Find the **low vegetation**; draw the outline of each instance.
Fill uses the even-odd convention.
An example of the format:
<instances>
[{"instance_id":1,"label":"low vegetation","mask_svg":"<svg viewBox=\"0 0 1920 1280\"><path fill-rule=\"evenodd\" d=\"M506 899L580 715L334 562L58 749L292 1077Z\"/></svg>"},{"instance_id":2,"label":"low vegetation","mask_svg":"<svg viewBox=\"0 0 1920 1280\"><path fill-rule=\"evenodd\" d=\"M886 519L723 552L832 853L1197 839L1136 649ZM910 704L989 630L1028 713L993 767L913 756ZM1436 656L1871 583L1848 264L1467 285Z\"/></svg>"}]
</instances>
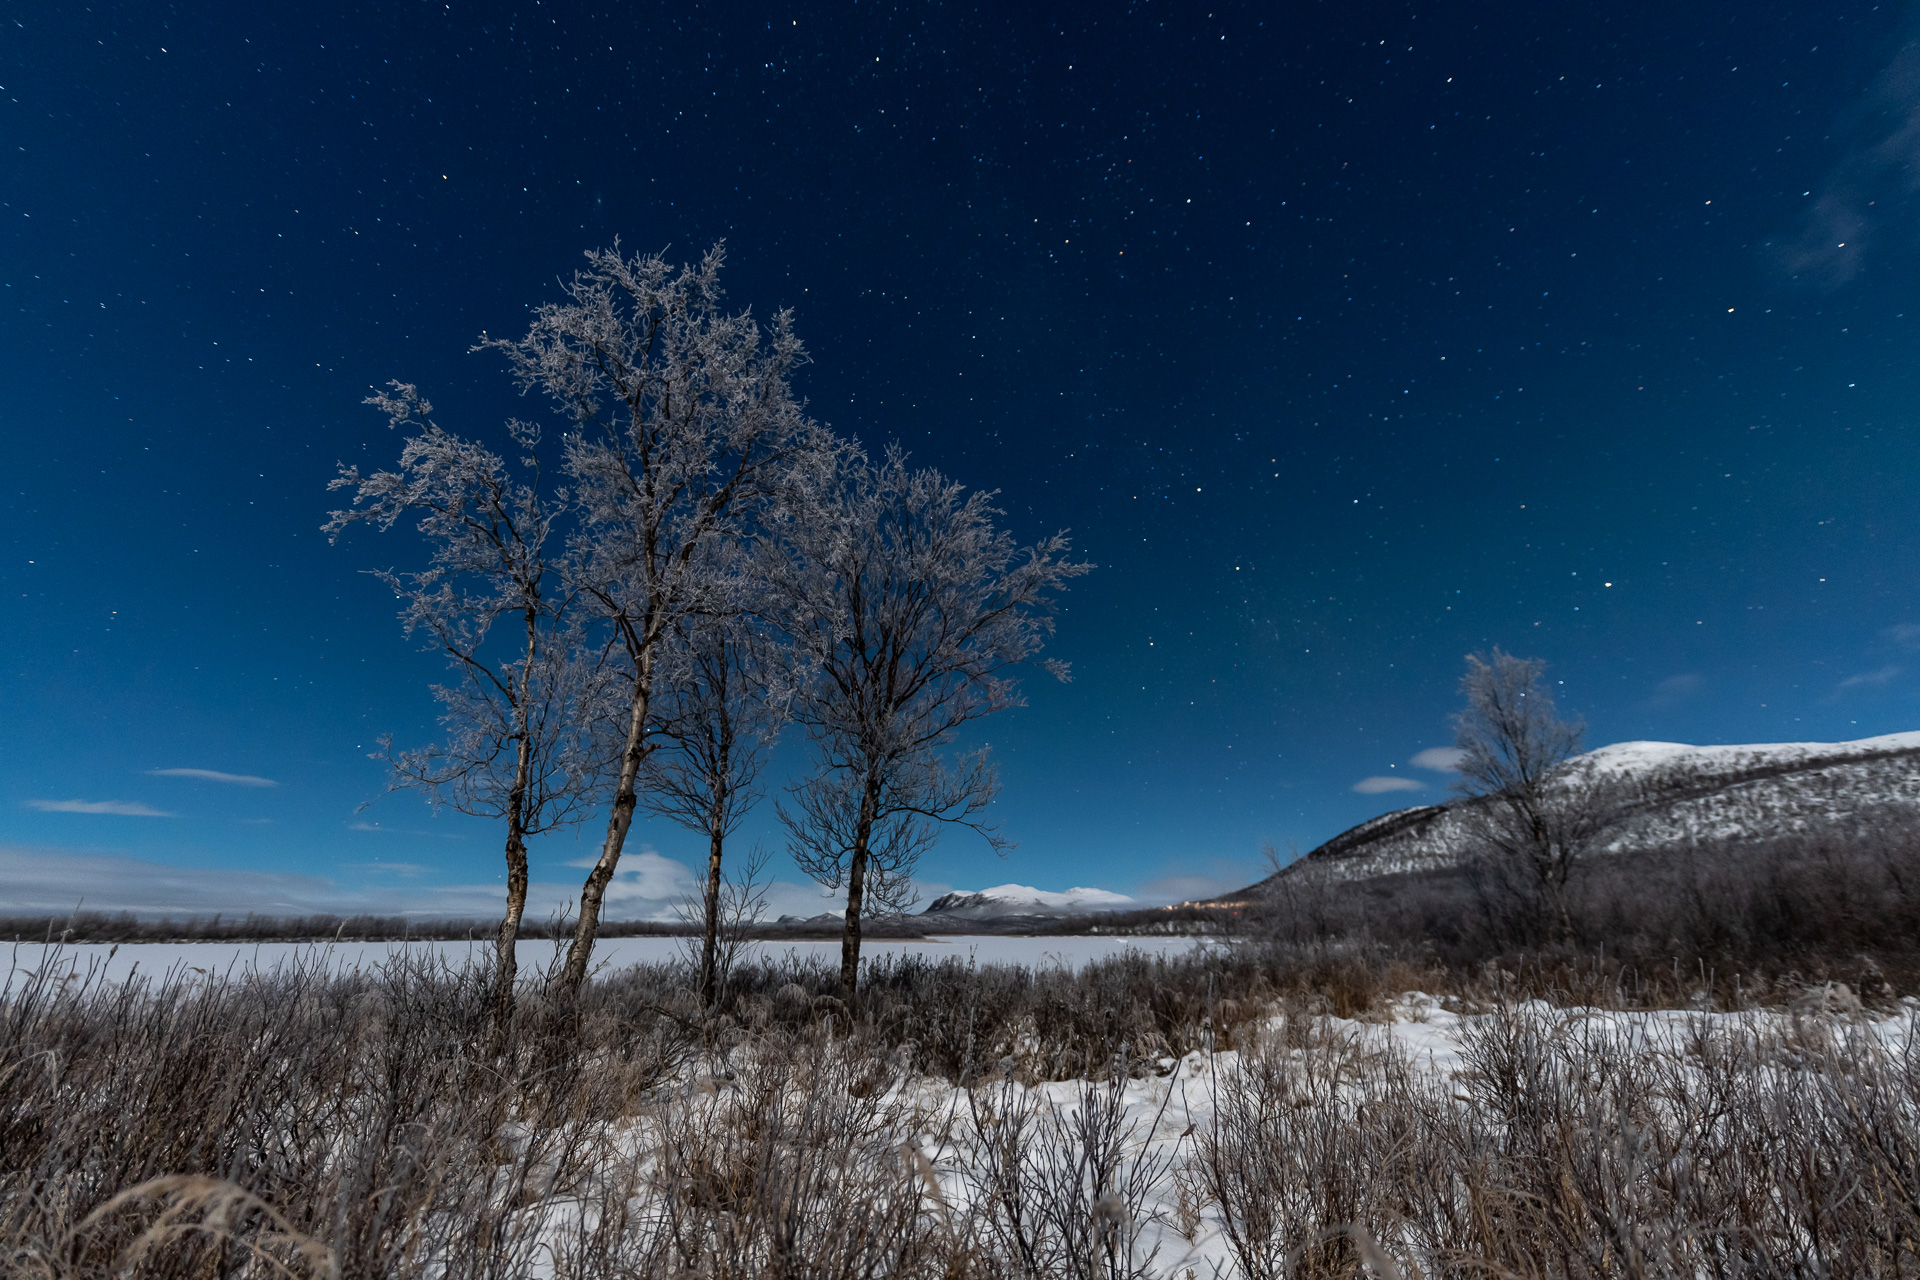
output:
<instances>
[{"instance_id":1,"label":"low vegetation","mask_svg":"<svg viewBox=\"0 0 1920 1280\"><path fill-rule=\"evenodd\" d=\"M16 971L0 1004L0 1254L18 1276L857 1276L1392 1275L1905 1275L1920 1271L1920 1075L1890 990L1782 1014L1751 1006L1789 993L1785 981L1738 986L1746 1010L1641 1024L1628 1012L1566 1018L1566 1006L1616 1010L1680 998L1731 1006L1736 988L1672 972L1627 982L1610 961L1539 951L1470 969L1429 948L1304 930L1302 916L1266 938L1160 960L1127 954L1073 972L885 957L871 963L851 1006L833 967L736 961L711 1007L692 963L598 975L573 996L531 974L504 1040L493 1020L487 968L450 969L404 947L379 971L330 972L311 964L224 978L183 970L141 986ZM1443 991L1458 1018L1456 1067L1437 1071L1372 1029L1409 989Z\"/></svg>"},{"instance_id":2,"label":"low vegetation","mask_svg":"<svg viewBox=\"0 0 1920 1280\"><path fill-rule=\"evenodd\" d=\"M1446 976L1447 989L1492 970L1532 974L1530 986L1580 992L1581 998L1638 1005L1784 1003L1812 984L1843 983L1869 999L1920 993L1920 833L1905 810L1864 811L1811 832L1709 839L1653 851L1595 857L1583 862L1564 888L1565 915L1542 912L1526 881L1502 874L1498 862L1346 882L1307 866L1272 883L1267 894L1238 908L1247 924L1288 945L1387 956Z\"/></svg>"}]
</instances>

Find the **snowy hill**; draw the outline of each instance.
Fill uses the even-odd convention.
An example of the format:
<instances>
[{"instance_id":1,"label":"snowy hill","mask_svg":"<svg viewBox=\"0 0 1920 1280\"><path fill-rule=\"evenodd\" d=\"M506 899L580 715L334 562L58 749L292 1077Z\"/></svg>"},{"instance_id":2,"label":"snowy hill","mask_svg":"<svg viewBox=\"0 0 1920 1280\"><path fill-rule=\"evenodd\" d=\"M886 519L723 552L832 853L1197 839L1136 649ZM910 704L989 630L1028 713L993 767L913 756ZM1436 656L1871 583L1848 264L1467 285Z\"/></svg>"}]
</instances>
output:
<instances>
[{"instance_id":1,"label":"snowy hill","mask_svg":"<svg viewBox=\"0 0 1920 1280\"><path fill-rule=\"evenodd\" d=\"M1578 758L1596 777L1621 784L1626 815L1606 846L1610 852L1635 852L1713 840L1819 829L1869 809L1897 806L1920 814L1920 732L1903 732L1855 741L1700 746L1677 743L1640 741L1612 744ZM1231 897L1257 894L1284 877L1315 875L1334 880L1360 880L1398 873L1437 870L1457 865L1464 852L1463 800L1382 814L1332 838L1277 874Z\"/></svg>"},{"instance_id":2,"label":"snowy hill","mask_svg":"<svg viewBox=\"0 0 1920 1280\"><path fill-rule=\"evenodd\" d=\"M1126 908L1134 905L1134 900L1124 895L1100 889L1079 887L1060 892L1050 892L1027 886L1008 884L979 891L954 891L935 899L922 914L969 921L1000 920L1022 917L1052 917Z\"/></svg>"}]
</instances>

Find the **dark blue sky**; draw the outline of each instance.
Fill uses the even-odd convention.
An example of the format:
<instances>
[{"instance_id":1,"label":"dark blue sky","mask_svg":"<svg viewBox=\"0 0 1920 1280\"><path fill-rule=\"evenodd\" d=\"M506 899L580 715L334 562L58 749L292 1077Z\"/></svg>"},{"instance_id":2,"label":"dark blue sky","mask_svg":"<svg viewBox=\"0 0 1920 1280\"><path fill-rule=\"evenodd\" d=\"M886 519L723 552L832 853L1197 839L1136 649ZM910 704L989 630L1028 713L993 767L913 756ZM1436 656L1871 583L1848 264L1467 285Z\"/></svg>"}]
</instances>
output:
<instances>
[{"instance_id":1,"label":"dark blue sky","mask_svg":"<svg viewBox=\"0 0 1920 1280\"><path fill-rule=\"evenodd\" d=\"M802 379L813 413L875 446L888 440L1000 497L1023 538L1068 525L1100 570L1072 590L1055 648L1077 675L987 726L1004 768L1008 862L956 836L922 867L929 884L1085 884L1159 897L1245 882L1263 840L1304 849L1373 812L1444 795L1448 779L1409 760L1446 740L1462 653L1494 643L1548 659L1590 741L1842 739L1920 727L1916 390L1920 69L1912 11L1892 5L1134 5L1061 26L1044 6L376 6L38 5L12 9L1 37L0 427L6 435L1 906L55 899L267 908L355 902L486 909L500 854L492 831L383 793L373 737L425 740L437 661L409 650L367 565L408 562L407 540L319 536L337 461L390 462L399 444L359 399L390 377L419 383L452 429L488 434L524 406L474 337L516 332L585 248L611 242L687 256L725 236L735 304L792 308L816 361ZM536 879L575 883L593 831L536 850ZM634 911L680 882L652 858L627 893ZM148 773L177 767L262 777L273 788ZM670 859L692 846L656 822L640 838ZM1355 793L1360 779L1404 775L1424 789ZM70 800L173 815L71 812Z\"/></svg>"}]
</instances>

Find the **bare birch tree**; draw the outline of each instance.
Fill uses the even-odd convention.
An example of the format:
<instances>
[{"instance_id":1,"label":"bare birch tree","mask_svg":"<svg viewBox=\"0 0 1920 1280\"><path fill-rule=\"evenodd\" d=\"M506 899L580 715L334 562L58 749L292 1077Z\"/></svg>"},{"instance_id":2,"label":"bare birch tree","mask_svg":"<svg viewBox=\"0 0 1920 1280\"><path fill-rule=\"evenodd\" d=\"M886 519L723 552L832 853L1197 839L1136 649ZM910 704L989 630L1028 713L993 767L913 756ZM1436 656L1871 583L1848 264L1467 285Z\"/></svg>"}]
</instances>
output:
<instances>
[{"instance_id":1,"label":"bare birch tree","mask_svg":"<svg viewBox=\"0 0 1920 1280\"><path fill-rule=\"evenodd\" d=\"M1572 873L1621 814L1619 787L1576 758L1585 724L1560 718L1545 678L1545 662L1513 656L1496 647L1489 654L1470 654L1460 688L1467 706L1455 716L1456 742L1462 753L1456 789L1472 802L1462 809L1467 831L1490 869L1518 872L1533 895L1544 896L1564 942L1574 933L1565 890Z\"/></svg>"},{"instance_id":2,"label":"bare birch tree","mask_svg":"<svg viewBox=\"0 0 1920 1280\"><path fill-rule=\"evenodd\" d=\"M507 900L496 943L494 1007L498 1019L511 1015L517 966L515 945L529 886L527 839L582 818L594 800L598 757L591 740L605 678L569 620L554 561L556 523L566 496L543 488L537 428L516 421L508 426L521 455L519 477L497 453L434 424L431 405L410 385L397 383L366 401L388 414L390 427L409 430L397 470L365 474L344 465L329 489L354 489L351 508L334 511L324 529L333 541L350 525L364 522L384 531L410 517L430 547L428 569L418 572L373 571L403 603L401 619L407 635L425 634L429 649L445 653L456 679L434 687L446 739L421 750L397 751L383 739L394 788L419 789L436 805L506 821ZM511 619L517 628L509 638L496 638L497 625Z\"/></svg>"},{"instance_id":3,"label":"bare birch tree","mask_svg":"<svg viewBox=\"0 0 1920 1280\"><path fill-rule=\"evenodd\" d=\"M911 868L944 823L972 827L999 851L1009 846L985 817L998 781L984 749L949 760L942 753L961 728L992 712L1021 704L1014 668L1029 663L1064 681L1066 664L1035 657L1052 631L1051 593L1092 566L1069 561L1070 541L1063 532L1023 548L996 526L990 492L971 493L932 469L911 469L897 448L878 465L850 454L829 482L786 511L765 562L775 618L815 673L793 698L793 718L806 729L815 747L816 776L790 789L794 805L780 807L793 855L803 870L831 888L847 888L841 979L847 999L856 992L863 912L871 899L898 909L908 901Z\"/></svg>"},{"instance_id":4,"label":"bare birch tree","mask_svg":"<svg viewBox=\"0 0 1920 1280\"><path fill-rule=\"evenodd\" d=\"M758 776L784 716L782 664L774 644L743 614L690 616L674 627L662 654L654 717L658 728L637 789L642 807L707 836L708 863L701 903L700 987L703 1004L710 1009L716 1000L724 893L723 862L725 843L762 794Z\"/></svg>"},{"instance_id":5,"label":"bare birch tree","mask_svg":"<svg viewBox=\"0 0 1920 1280\"><path fill-rule=\"evenodd\" d=\"M521 389L543 391L570 421L566 466L585 522L570 551L568 574L616 635L626 684L625 728L603 848L582 889L576 928L559 981L575 991L586 977L606 889L616 872L637 802L636 785L653 743L653 706L661 645L674 626L690 615L731 612L730 582L712 577L703 549L738 537L753 521L760 503L787 483L789 473L833 452L832 436L807 418L788 381L807 357L786 310L776 313L765 331L746 312L726 313L721 306L722 247L716 244L697 266L674 268L658 255L627 255L617 246L587 253L587 266L564 285L565 300L540 306L525 338L482 342L504 354Z\"/></svg>"}]
</instances>

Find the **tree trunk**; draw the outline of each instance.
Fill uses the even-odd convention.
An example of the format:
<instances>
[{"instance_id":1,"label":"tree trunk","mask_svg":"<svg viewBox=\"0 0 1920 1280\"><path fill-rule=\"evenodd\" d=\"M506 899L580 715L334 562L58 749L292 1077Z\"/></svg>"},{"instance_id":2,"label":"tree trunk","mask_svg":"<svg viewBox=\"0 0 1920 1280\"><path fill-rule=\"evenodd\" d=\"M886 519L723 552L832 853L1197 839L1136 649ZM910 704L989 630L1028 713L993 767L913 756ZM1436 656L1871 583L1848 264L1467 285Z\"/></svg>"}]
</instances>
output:
<instances>
[{"instance_id":1,"label":"tree trunk","mask_svg":"<svg viewBox=\"0 0 1920 1280\"><path fill-rule=\"evenodd\" d=\"M491 1015L494 1023L496 1044L501 1046L515 1007L514 985L517 978L517 933L524 913L529 877L525 839L527 823L526 804L530 783L532 749L527 705L535 659L538 651L538 610L534 601L525 608L526 658L521 670L515 706L518 741L514 779L508 798L508 833L505 849L508 877L506 910L496 942L496 959Z\"/></svg>"},{"instance_id":2,"label":"tree trunk","mask_svg":"<svg viewBox=\"0 0 1920 1280\"><path fill-rule=\"evenodd\" d=\"M1575 932L1566 898L1565 886L1570 864L1563 863L1555 867L1555 877L1548 883L1554 905L1559 917L1562 943L1571 949L1575 940Z\"/></svg>"},{"instance_id":3,"label":"tree trunk","mask_svg":"<svg viewBox=\"0 0 1920 1280\"><path fill-rule=\"evenodd\" d=\"M508 834L505 850L508 876L506 910L496 942L496 957L492 1003L492 1016L497 1027L504 1028L514 1012L514 986L517 976L517 933L523 918L529 883L528 859L524 835L524 803L529 780L531 750L528 740L523 736L520 743L514 785L509 797Z\"/></svg>"},{"instance_id":4,"label":"tree trunk","mask_svg":"<svg viewBox=\"0 0 1920 1280\"><path fill-rule=\"evenodd\" d=\"M864 894L864 884L871 834L876 816L879 787L878 779L870 773L865 783L849 868L847 905L845 909L841 975L842 998L851 1006L856 990L861 940L861 916Z\"/></svg>"},{"instance_id":5,"label":"tree trunk","mask_svg":"<svg viewBox=\"0 0 1920 1280\"><path fill-rule=\"evenodd\" d=\"M650 699L651 651L646 652L636 665L636 679L625 750L603 850L583 886L576 928L560 978L561 990L570 995L576 993L584 982L597 933L605 891L617 868L636 807L636 777L649 748L645 738Z\"/></svg>"},{"instance_id":6,"label":"tree trunk","mask_svg":"<svg viewBox=\"0 0 1920 1280\"><path fill-rule=\"evenodd\" d=\"M1565 895L1565 884L1571 868L1571 860L1567 852L1556 840L1544 816L1546 801L1529 799L1524 808L1531 855L1538 880L1546 891L1559 923L1561 942L1570 947L1574 940L1574 930Z\"/></svg>"},{"instance_id":7,"label":"tree trunk","mask_svg":"<svg viewBox=\"0 0 1920 1280\"><path fill-rule=\"evenodd\" d=\"M701 967L701 995L703 1008L712 1010L717 996L717 955L724 833L723 824L725 793L723 788L717 790L709 812L710 853L707 874L703 944Z\"/></svg>"}]
</instances>

